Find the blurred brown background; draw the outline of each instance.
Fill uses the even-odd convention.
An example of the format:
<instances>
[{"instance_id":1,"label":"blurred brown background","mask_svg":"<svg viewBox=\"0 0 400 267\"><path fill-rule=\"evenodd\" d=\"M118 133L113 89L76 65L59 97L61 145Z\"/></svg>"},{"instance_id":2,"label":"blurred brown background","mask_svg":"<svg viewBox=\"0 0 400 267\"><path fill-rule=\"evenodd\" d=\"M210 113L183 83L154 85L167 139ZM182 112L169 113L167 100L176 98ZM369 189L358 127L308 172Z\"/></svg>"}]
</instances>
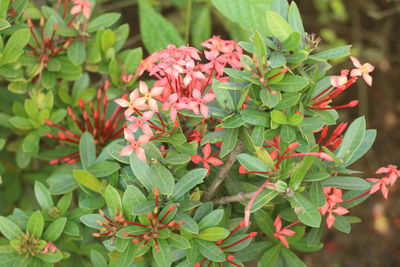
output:
<instances>
[{"instance_id":1,"label":"blurred brown background","mask_svg":"<svg viewBox=\"0 0 400 267\"><path fill-rule=\"evenodd\" d=\"M368 128L378 129L378 136L371 152L354 166L353 169L363 170L365 178L374 176L375 169L390 164L400 165L400 82L400 0L297 0L307 32L319 34L324 41L322 45L327 47L353 43L352 53L363 62L369 62L376 66L373 87L369 88L361 82L351 88L337 100L337 105L347 103L352 99L360 99L360 106L350 110L341 111L341 121L351 121L361 115L366 116ZM353 225L352 232L348 235L335 231L328 232L324 237L326 244L325 248L319 252L302 255L309 267L392 267L400 266L400 194L399 183L391 189L388 201L384 200L381 194L377 194L351 211L351 215L360 217L364 222ZM131 37L128 43L129 48L141 46L136 3L132 0L120 1L104 0L98 10L116 11L123 13L125 21L131 25ZM163 15L170 19L179 30L184 31L187 0L149 0L162 10ZM226 26L219 16L213 11L212 33L226 38L230 36ZM350 59L339 63L331 73L339 73L341 68L351 67ZM209 0L194 0L194 5L204 5L210 2Z\"/></svg>"}]
</instances>

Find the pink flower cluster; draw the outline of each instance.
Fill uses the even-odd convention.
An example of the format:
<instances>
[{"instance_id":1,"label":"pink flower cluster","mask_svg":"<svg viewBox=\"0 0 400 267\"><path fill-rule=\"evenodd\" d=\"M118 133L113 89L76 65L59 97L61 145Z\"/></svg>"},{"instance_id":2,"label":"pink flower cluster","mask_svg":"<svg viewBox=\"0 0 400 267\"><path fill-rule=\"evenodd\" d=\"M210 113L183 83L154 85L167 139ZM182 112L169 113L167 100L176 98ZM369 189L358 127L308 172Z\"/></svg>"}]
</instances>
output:
<instances>
[{"instance_id":1,"label":"pink flower cluster","mask_svg":"<svg viewBox=\"0 0 400 267\"><path fill-rule=\"evenodd\" d=\"M141 146L149 141L162 137L166 134L171 134L179 124L178 110L188 110L205 118L209 117L209 110L207 104L215 99L216 95L212 91L211 84L214 78L221 80L226 80L223 76L223 68L229 66L233 68L241 68L240 58L243 50L233 41L227 41L215 36L201 44L206 48L204 54L207 64L201 64L200 51L192 47L185 46L177 47L170 45L165 49L151 55L143 61L138 68L136 76L142 75L145 71L157 79L151 89L143 81L129 96L129 100L123 98L115 100L118 105L125 108L125 118L132 123L125 130L125 139L131 144L123 149L121 155L125 156L130 155L134 150L141 160L146 160L145 154ZM167 112L174 127L173 131L168 131L168 119L163 118L160 109ZM142 135L136 140L134 135L140 128ZM155 114L159 120L158 126L152 120Z\"/></svg>"},{"instance_id":2,"label":"pink flower cluster","mask_svg":"<svg viewBox=\"0 0 400 267\"><path fill-rule=\"evenodd\" d=\"M346 215L350 211L343 207L337 207L337 203L338 204L343 202L342 196L343 196L342 190L337 188L331 187L324 187L323 190L325 195L326 201L325 205L323 207L319 208L320 213L323 215L328 214L326 221L328 228L332 227L335 221L334 213L335 214L342 215Z\"/></svg>"},{"instance_id":3,"label":"pink flower cluster","mask_svg":"<svg viewBox=\"0 0 400 267\"><path fill-rule=\"evenodd\" d=\"M388 165L387 167L383 167L379 168L376 172L376 174L386 174L385 176L379 179L373 178L369 178L365 180L367 180L375 183L370 189L369 193L372 194L380 190L381 190L382 193L385 199L387 199L389 190L386 186L392 186L400 176L400 170L397 170L397 166L393 165Z\"/></svg>"}]
</instances>

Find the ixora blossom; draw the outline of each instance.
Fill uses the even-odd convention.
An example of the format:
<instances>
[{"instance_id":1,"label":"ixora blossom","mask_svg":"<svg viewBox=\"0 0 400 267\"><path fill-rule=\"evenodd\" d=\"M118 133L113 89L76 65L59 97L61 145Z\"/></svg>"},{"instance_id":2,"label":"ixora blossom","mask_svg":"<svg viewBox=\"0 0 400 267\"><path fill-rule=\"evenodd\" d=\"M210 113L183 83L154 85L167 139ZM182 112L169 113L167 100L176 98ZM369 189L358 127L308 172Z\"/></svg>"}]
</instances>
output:
<instances>
[{"instance_id":1,"label":"ixora blossom","mask_svg":"<svg viewBox=\"0 0 400 267\"><path fill-rule=\"evenodd\" d=\"M366 83L370 86L372 86L372 83L373 79L369 73L373 71L374 71L375 67L371 64L369 63L361 64L359 60L356 58L352 56L350 58L356 68L351 71L350 76L353 77L358 76L362 76L362 77Z\"/></svg>"},{"instance_id":2,"label":"ixora blossom","mask_svg":"<svg viewBox=\"0 0 400 267\"><path fill-rule=\"evenodd\" d=\"M93 3L92 3L88 0L73 0L71 1L75 4L74 5L71 10L71 14L73 15L77 15L81 13L82 13L85 18L88 19L89 19L91 14L91 10Z\"/></svg>"},{"instance_id":3,"label":"ixora blossom","mask_svg":"<svg viewBox=\"0 0 400 267\"><path fill-rule=\"evenodd\" d=\"M341 189L329 187L324 187L323 190L325 195L326 201L325 205L319 209L322 215L328 214L326 221L328 228L332 227L335 221L334 213L335 214L340 215L344 215L350 212L346 209L342 207L337 207L337 203L338 204L343 202L342 196L343 194Z\"/></svg>"},{"instance_id":4,"label":"ixora blossom","mask_svg":"<svg viewBox=\"0 0 400 267\"><path fill-rule=\"evenodd\" d=\"M202 148L203 156L202 158L200 155L195 155L191 156L191 161L196 164L200 163L201 161L203 164L204 168L208 170L208 175L209 175L211 167L210 165L216 166L224 164L223 163L223 161L215 157L216 156L220 153L218 152L217 152L212 155L211 154L211 147L210 143L208 143Z\"/></svg>"},{"instance_id":5,"label":"ixora blossom","mask_svg":"<svg viewBox=\"0 0 400 267\"><path fill-rule=\"evenodd\" d=\"M124 130L124 135L125 139L130 143L121 150L121 156L129 156L134 151L135 151L138 158L143 161L146 161L146 157L144 149L140 146L146 144L150 139L150 137L146 135L142 135L136 140L132 132L127 129Z\"/></svg>"},{"instance_id":6,"label":"ixora blossom","mask_svg":"<svg viewBox=\"0 0 400 267\"><path fill-rule=\"evenodd\" d=\"M291 230L289 230L289 228L299 223L299 221L297 221L283 228L282 227L282 221L280 217L281 216L277 216L274 222L275 231L273 235L274 237L275 238L280 240L285 247L289 248L289 244L286 238L287 237L289 237L295 235L295 232Z\"/></svg>"},{"instance_id":7,"label":"ixora blossom","mask_svg":"<svg viewBox=\"0 0 400 267\"><path fill-rule=\"evenodd\" d=\"M87 132L91 133L94 139L94 143L98 146L103 146L112 140L122 137L125 123L120 121L124 118L121 106L116 108L112 113L110 117L107 118L107 112L109 107L109 103L107 95L107 90L109 89L110 85L109 81L105 81L103 88L98 89L95 103L91 100L87 106L82 99L79 99L79 105L82 116L80 119L70 106L67 107L68 114L75 124L80 133L76 133L65 128L64 126L57 124L50 120L45 120L45 123L57 131L56 133L46 132L46 136L53 139L73 144L79 144L81 138L83 133ZM50 161L50 164L56 164L62 162L73 164L80 160L79 152L78 151L63 157Z\"/></svg>"}]
</instances>

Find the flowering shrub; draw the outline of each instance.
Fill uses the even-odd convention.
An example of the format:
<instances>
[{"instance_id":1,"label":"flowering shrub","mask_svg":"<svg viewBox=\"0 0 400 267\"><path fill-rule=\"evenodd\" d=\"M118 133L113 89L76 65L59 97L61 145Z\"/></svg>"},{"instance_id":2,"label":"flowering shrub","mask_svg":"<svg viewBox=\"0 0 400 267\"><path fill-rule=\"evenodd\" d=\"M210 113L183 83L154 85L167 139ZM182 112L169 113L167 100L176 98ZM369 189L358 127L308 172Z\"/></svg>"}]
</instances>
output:
<instances>
[{"instance_id":1,"label":"flowering shrub","mask_svg":"<svg viewBox=\"0 0 400 267\"><path fill-rule=\"evenodd\" d=\"M358 106L357 99L340 106L334 99L361 78L371 87L374 67L351 56L353 69L343 69L339 75L329 75L330 61L350 55L350 45L324 50L319 48L320 38L305 32L297 6L284 0L264 1L212 0L216 9L248 32L246 41L224 40L216 35L197 45L200 49L184 44L179 34L146 0L138 0L143 43L151 55L142 60L142 48L123 50L129 31L128 25L115 26L121 15L112 12L94 17L95 0L61 0L37 10L26 0L5 0L0 3L0 74L3 87L0 125L6 129L1 133L0 148L6 147L5 155L15 155L15 164L33 185L36 203L23 203L8 216L0 216L0 265L5 266L243 266L246 262L255 261L261 266L306 266L295 252L313 252L323 248L322 235L324 230L350 233L351 224L360 220L349 215L350 209L380 190L385 198L400 174L395 165L379 168L376 172L381 178L358 178L359 171L350 169L350 165L365 155L374 142L376 131L367 129L364 117L336 125L339 118L338 110ZM20 180L8 174L4 176L4 188L20 187ZM246 11L251 15L242 20Z\"/></svg>"}]
</instances>

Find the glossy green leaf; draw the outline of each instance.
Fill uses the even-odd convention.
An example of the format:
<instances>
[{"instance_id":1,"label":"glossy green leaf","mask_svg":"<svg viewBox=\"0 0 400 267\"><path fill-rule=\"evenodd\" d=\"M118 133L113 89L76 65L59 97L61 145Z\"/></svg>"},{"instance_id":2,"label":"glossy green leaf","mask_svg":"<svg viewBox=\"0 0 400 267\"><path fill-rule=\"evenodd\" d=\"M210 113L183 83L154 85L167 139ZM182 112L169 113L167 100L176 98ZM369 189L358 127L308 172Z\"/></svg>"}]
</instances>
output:
<instances>
[{"instance_id":1,"label":"glossy green leaf","mask_svg":"<svg viewBox=\"0 0 400 267\"><path fill-rule=\"evenodd\" d=\"M38 181L35 181L34 190L36 198L39 204L42 209L47 210L53 207L54 206L52 198L50 194L50 192L43 184Z\"/></svg>"},{"instance_id":2,"label":"glossy green leaf","mask_svg":"<svg viewBox=\"0 0 400 267\"><path fill-rule=\"evenodd\" d=\"M23 53L23 49L28 43L30 39L30 33L29 29L25 28L26 29L21 29L13 33L9 39L8 40L2 52L3 55L1 59L0 64L6 64L15 62Z\"/></svg>"},{"instance_id":3,"label":"glossy green leaf","mask_svg":"<svg viewBox=\"0 0 400 267\"><path fill-rule=\"evenodd\" d=\"M55 220L48 225L43 235L43 239L44 239L51 242L55 242L61 235L64 230L67 220L67 218L65 217L60 217Z\"/></svg>"},{"instance_id":4,"label":"glossy green leaf","mask_svg":"<svg viewBox=\"0 0 400 267\"><path fill-rule=\"evenodd\" d=\"M27 231L32 234L37 238L40 238L42 235L44 227L44 220L43 216L40 211L37 211L33 213L29 218L27 226Z\"/></svg>"},{"instance_id":5,"label":"glossy green leaf","mask_svg":"<svg viewBox=\"0 0 400 267\"><path fill-rule=\"evenodd\" d=\"M86 132L81 136L81 138L79 144L79 148L80 158L82 165L84 169L88 169L95 162L96 158L96 147L94 143L94 139L92 135L90 133Z\"/></svg>"},{"instance_id":6,"label":"glossy green leaf","mask_svg":"<svg viewBox=\"0 0 400 267\"><path fill-rule=\"evenodd\" d=\"M153 251L152 251L154 259L159 267L168 267L172 265L172 256L169 244L168 243L166 240L161 240L161 238L158 242L159 249L155 249L155 247L153 247Z\"/></svg>"},{"instance_id":7,"label":"glossy green leaf","mask_svg":"<svg viewBox=\"0 0 400 267\"><path fill-rule=\"evenodd\" d=\"M87 32L90 33L97 31L103 28L109 27L116 23L117 21L121 16L121 14L117 13L105 13L107 14L103 14L93 19L88 23L87 28Z\"/></svg>"},{"instance_id":8,"label":"glossy green leaf","mask_svg":"<svg viewBox=\"0 0 400 267\"><path fill-rule=\"evenodd\" d=\"M300 221L306 225L313 227L319 227L321 222L321 215L317 208L307 199L298 193L295 193L289 200L291 205L298 217Z\"/></svg>"},{"instance_id":9,"label":"glossy green leaf","mask_svg":"<svg viewBox=\"0 0 400 267\"><path fill-rule=\"evenodd\" d=\"M268 11L267 10L266 15L267 24L272 34L282 42L286 40L294 30L292 28L287 21L278 14L272 11Z\"/></svg>"},{"instance_id":10,"label":"glossy green leaf","mask_svg":"<svg viewBox=\"0 0 400 267\"><path fill-rule=\"evenodd\" d=\"M371 187L370 183L363 179L356 177L335 176L326 179L322 181L322 185L325 187L334 187L342 189L353 190L367 190Z\"/></svg>"},{"instance_id":11,"label":"glossy green leaf","mask_svg":"<svg viewBox=\"0 0 400 267\"><path fill-rule=\"evenodd\" d=\"M222 144L221 149L220 157L222 158L229 154L235 147L238 141L238 134L239 130L238 128L234 128L232 129L228 129L228 131L226 135Z\"/></svg>"},{"instance_id":12,"label":"glossy green leaf","mask_svg":"<svg viewBox=\"0 0 400 267\"><path fill-rule=\"evenodd\" d=\"M174 199L178 199L188 192L197 185L203 182L203 180L207 174L208 170L200 168L199 169L195 169L190 171L187 173L181 178L179 180L176 184L172 195Z\"/></svg>"},{"instance_id":13,"label":"glossy green leaf","mask_svg":"<svg viewBox=\"0 0 400 267\"><path fill-rule=\"evenodd\" d=\"M20 228L13 222L9 219L3 216L0 216L0 231L4 237L8 239L9 240L15 239L19 236L22 235L22 232Z\"/></svg>"},{"instance_id":14,"label":"glossy green leaf","mask_svg":"<svg viewBox=\"0 0 400 267\"><path fill-rule=\"evenodd\" d=\"M115 188L110 185L108 185L104 192L104 196L108 209L109 212L111 216L114 216L116 211L122 211L122 202L120 196L118 192Z\"/></svg>"},{"instance_id":15,"label":"glossy green leaf","mask_svg":"<svg viewBox=\"0 0 400 267\"><path fill-rule=\"evenodd\" d=\"M95 192L99 193L103 193L103 192L105 189L105 187L97 178L87 171L83 170L74 170L73 173L74 178L83 186L88 188Z\"/></svg>"},{"instance_id":16,"label":"glossy green leaf","mask_svg":"<svg viewBox=\"0 0 400 267\"><path fill-rule=\"evenodd\" d=\"M351 45L346 45L344 46L338 47L323 51L309 56L309 58L316 60L328 60L335 59L343 57L346 57L350 55L350 51Z\"/></svg>"},{"instance_id":17,"label":"glossy green leaf","mask_svg":"<svg viewBox=\"0 0 400 267\"><path fill-rule=\"evenodd\" d=\"M212 242L207 241L198 239L195 239L195 242L201 254L205 257L215 262L224 262L225 260L225 255L223 251Z\"/></svg>"},{"instance_id":18,"label":"glossy green leaf","mask_svg":"<svg viewBox=\"0 0 400 267\"><path fill-rule=\"evenodd\" d=\"M219 227L211 227L209 228L208 228L201 230L197 236L199 238L203 240L214 241L215 241L226 238L229 234L229 231L226 229Z\"/></svg>"},{"instance_id":19,"label":"glossy green leaf","mask_svg":"<svg viewBox=\"0 0 400 267\"><path fill-rule=\"evenodd\" d=\"M200 230L203 229L216 226L222 221L224 213L224 210L220 209L218 209L211 212L201 219L198 225L199 225Z\"/></svg>"}]
</instances>

